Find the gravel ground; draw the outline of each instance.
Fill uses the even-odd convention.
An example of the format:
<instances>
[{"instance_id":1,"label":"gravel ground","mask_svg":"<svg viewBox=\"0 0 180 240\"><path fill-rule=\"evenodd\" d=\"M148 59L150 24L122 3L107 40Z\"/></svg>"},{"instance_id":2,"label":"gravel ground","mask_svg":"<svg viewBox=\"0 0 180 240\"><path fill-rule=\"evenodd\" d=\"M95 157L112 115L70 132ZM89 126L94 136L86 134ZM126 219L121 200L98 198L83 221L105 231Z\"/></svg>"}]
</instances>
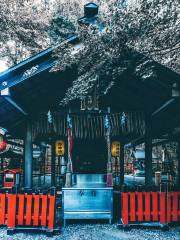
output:
<instances>
[{"instance_id":1,"label":"gravel ground","mask_svg":"<svg viewBox=\"0 0 180 240\"><path fill-rule=\"evenodd\" d=\"M180 240L180 226L171 228L170 227L169 231L164 232L160 229L144 229L140 228L136 229L133 228L129 231L125 231L117 229L117 225L115 224L111 225L107 224L69 224L63 229L61 234L57 235L52 238L48 238L45 234L21 233L17 233L12 236L6 236L6 229L0 229L0 239L7 240L17 240L21 239L32 240L41 240L49 239L56 240L54 239L65 240L124 240L176 240Z\"/></svg>"}]
</instances>

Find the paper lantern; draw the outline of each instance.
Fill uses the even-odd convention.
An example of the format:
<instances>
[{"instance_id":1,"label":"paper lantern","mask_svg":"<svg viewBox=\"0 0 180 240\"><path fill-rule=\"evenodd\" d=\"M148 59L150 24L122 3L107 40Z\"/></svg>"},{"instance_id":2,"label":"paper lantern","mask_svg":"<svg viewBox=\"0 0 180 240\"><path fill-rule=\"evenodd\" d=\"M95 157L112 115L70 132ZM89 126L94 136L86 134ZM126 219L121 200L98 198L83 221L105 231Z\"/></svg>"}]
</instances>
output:
<instances>
[{"instance_id":1,"label":"paper lantern","mask_svg":"<svg viewBox=\"0 0 180 240\"><path fill-rule=\"evenodd\" d=\"M6 148L7 147L7 143L3 135L0 135L0 151L4 151Z\"/></svg>"},{"instance_id":2,"label":"paper lantern","mask_svg":"<svg viewBox=\"0 0 180 240\"><path fill-rule=\"evenodd\" d=\"M120 142L115 141L117 142L112 142L111 149L111 153L113 157L117 157L120 156Z\"/></svg>"},{"instance_id":3,"label":"paper lantern","mask_svg":"<svg viewBox=\"0 0 180 240\"><path fill-rule=\"evenodd\" d=\"M65 145L64 141L60 140L56 141L55 147L55 151L57 156L64 156L65 152Z\"/></svg>"}]
</instances>

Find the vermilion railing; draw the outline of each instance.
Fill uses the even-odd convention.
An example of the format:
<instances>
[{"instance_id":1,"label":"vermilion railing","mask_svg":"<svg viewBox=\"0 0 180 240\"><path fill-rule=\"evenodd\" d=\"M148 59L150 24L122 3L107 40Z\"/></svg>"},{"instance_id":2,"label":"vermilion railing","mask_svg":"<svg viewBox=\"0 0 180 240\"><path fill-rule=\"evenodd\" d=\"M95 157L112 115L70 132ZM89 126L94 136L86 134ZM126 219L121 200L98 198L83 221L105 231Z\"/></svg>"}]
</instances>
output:
<instances>
[{"instance_id":1,"label":"vermilion railing","mask_svg":"<svg viewBox=\"0 0 180 240\"><path fill-rule=\"evenodd\" d=\"M121 204L122 202L121 209L122 222L125 226L131 223L152 222L159 222L162 224L166 224L174 222L180 221L180 192L167 192L169 193L163 192L123 192L121 195Z\"/></svg>"},{"instance_id":2,"label":"vermilion railing","mask_svg":"<svg viewBox=\"0 0 180 240\"><path fill-rule=\"evenodd\" d=\"M0 225L6 225L10 229L15 229L18 227L29 227L31 226L35 228L39 228L43 227L48 231L53 231L55 224L55 204L56 200L54 195L46 194L34 194L36 193L29 194L25 193L21 194L7 193L0 193Z\"/></svg>"}]
</instances>

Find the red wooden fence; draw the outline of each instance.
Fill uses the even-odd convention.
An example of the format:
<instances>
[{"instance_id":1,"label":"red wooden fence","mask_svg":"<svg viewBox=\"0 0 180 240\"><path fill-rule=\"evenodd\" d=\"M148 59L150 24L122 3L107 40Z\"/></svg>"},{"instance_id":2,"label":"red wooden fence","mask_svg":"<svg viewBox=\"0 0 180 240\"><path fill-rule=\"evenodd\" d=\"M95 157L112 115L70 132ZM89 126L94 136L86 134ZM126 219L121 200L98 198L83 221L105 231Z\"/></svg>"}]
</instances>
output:
<instances>
[{"instance_id":1,"label":"red wooden fence","mask_svg":"<svg viewBox=\"0 0 180 240\"><path fill-rule=\"evenodd\" d=\"M49 231L53 231L55 223L55 196L50 194L46 195L42 194L18 194L0 193L0 225L6 225L10 229L14 229L19 226L23 226L26 227L30 226L35 227L44 227Z\"/></svg>"},{"instance_id":2,"label":"red wooden fence","mask_svg":"<svg viewBox=\"0 0 180 240\"><path fill-rule=\"evenodd\" d=\"M122 204L121 209L122 223L125 225L136 222L136 223L141 222L159 222L162 224L166 224L174 222L180 221L180 192L167 192L169 193L161 192L124 192L121 196L121 202Z\"/></svg>"}]
</instances>

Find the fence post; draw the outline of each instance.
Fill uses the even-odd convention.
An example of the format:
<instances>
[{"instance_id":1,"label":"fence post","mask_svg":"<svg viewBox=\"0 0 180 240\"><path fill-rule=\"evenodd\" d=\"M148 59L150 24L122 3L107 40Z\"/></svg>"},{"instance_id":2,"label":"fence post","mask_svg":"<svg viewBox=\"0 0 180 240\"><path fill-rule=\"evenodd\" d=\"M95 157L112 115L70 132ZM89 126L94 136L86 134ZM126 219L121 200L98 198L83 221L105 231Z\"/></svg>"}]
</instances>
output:
<instances>
[{"instance_id":1,"label":"fence post","mask_svg":"<svg viewBox=\"0 0 180 240\"><path fill-rule=\"evenodd\" d=\"M135 192L130 192L130 221L135 222L136 220L136 203Z\"/></svg>"},{"instance_id":2,"label":"fence post","mask_svg":"<svg viewBox=\"0 0 180 240\"><path fill-rule=\"evenodd\" d=\"M41 196L42 200L41 211L41 223L42 227L46 227L47 223L47 195L42 194Z\"/></svg>"},{"instance_id":3,"label":"fence post","mask_svg":"<svg viewBox=\"0 0 180 240\"><path fill-rule=\"evenodd\" d=\"M172 220L174 221L178 221L178 203L179 197L178 199L179 192L173 192L173 202L172 207L173 205L172 212Z\"/></svg>"},{"instance_id":4,"label":"fence post","mask_svg":"<svg viewBox=\"0 0 180 240\"><path fill-rule=\"evenodd\" d=\"M18 210L18 225L23 225L24 223L24 201L25 199L24 194L18 194L18 199L19 203Z\"/></svg>"},{"instance_id":5,"label":"fence post","mask_svg":"<svg viewBox=\"0 0 180 240\"><path fill-rule=\"evenodd\" d=\"M25 224L27 225L31 225L32 215L32 195L26 193L25 195L26 201L26 217Z\"/></svg>"},{"instance_id":6,"label":"fence post","mask_svg":"<svg viewBox=\"0 0 180 240\"><path fill-rule=\"evenodd\" d=\"M150 209L151 211L150 206L150 192L144 192L145 200L145 221L150 221L150 214L151 216Z\"/></svg>"},{"instance_id":7,"label":"fence post","mask_svg":"<svg viewBox=\"0 0 180 240\"><path fill-rule=\"evenodd\" d=\"M7 220L7 225L8 229L7 230L7 234L9 234L9 235L14 233L14 230L16 226L16 205L17 195L15 194L8 194L8 205Z\"/></svg>"},{"instance_id":8,"label":"fence post","mask_svg":"<svg viewBox=\"0 0 180 240\"><path fill-rule=\"evenodd\" d=\"M1 193L0 196L0 225L4 225L5 223L5 216L6 202L6 194L5 193Z\"/></svg>"},{"instance_id":9,"label":"fence post","mask_svg":"<svg viewBox=\"0 0 180 240\"><path fill-rule=\"evenodd\" d=\"M122 221L123 225L128 225L129 219L128 220L129 213L129 209L128 204L129 206L128 196L128 192L125 193L124 191L121 195L122 199L121 198L122 202Z\"/></svg>"},{"instance_id":10,"label":"fence post","mask_svg":"<svg viewBox=\"0 0 180 240\"><path fill-rule=\"evenodd\" d=\"M166 222L166 209L167 211L166 207L166 203L165 205L166 200L165 202L166 199L165 192L160 192L160 222L161 224L165 224Z\"/></svg>"},{"instance_id":11,"label":"fence post","mask_svg":"<svg viewBox=\"0 0 180 240\"><path fill-rule=\"evenodd\" d=\"M48 194L49 202L49 207L48 222L48 227L47 225L48 229L48 233L49 232L53 231L55 222L54 220L55 218L55 196L49 195Z\"/></svg>"},{"instance_id":12,"label":"fence post","mask_svg":"<svg viewBox=\"0 0 180 240\"><path fill-rule=\"evenodd\" d=\"M33 224L34 226L38 226L39 224L39 214L40 202L40 198L39 193L38 195L34 194L33 194L34 202L34 211L33 220Z\"/></svg>"},{"instance_id":13,"label":"fence post","mask_svg":"<svg viewBox=\"0 0 180 240\"><path fill-rule=\"evenodd\" d=\"M142 222L143 220L143 214L144 216L143 209L143 193L141 192L137 192L137 202L138 210L137 211L138 221Z\"/></svg>"},{"instance_id":14,"label":"fence post","mask_svg":"<svg viewBox=\"0 0 180 240\"><path fill-rule=\"evenodd\" d=\"M159 220L159 216L158 201L158 192L153 192L151 193L152 197L152 220L154 221L158 221Z\"/></svg>"}]
</instances>

